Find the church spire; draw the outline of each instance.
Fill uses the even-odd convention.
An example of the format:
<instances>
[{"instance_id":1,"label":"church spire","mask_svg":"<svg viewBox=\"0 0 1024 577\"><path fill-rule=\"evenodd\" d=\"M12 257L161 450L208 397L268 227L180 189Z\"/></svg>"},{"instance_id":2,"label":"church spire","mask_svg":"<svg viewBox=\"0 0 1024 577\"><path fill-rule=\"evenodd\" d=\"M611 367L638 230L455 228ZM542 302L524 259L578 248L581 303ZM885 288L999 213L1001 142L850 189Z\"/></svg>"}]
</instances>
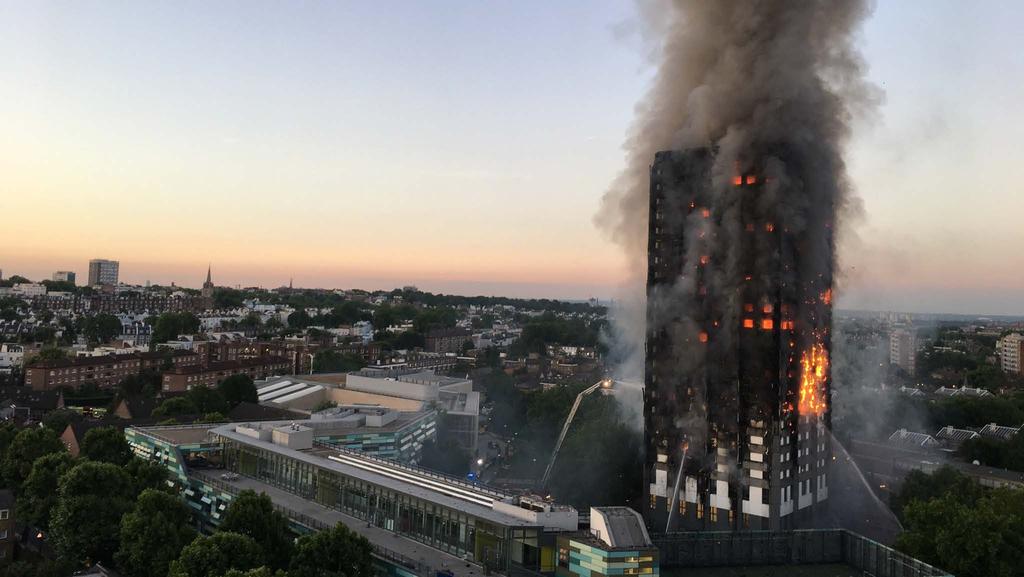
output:
<instances>
[{"instance_id":1,"label":"church spire","mask_svg":"<svg viewBox=\"0 0 1024 577\"><path fill-rule=\"evenodd\" d=\"M212 263L208 265L208 270L206 279L205 284L212 284L212 278L211 274L212 268Z\"/></svg>"}]
</instances>

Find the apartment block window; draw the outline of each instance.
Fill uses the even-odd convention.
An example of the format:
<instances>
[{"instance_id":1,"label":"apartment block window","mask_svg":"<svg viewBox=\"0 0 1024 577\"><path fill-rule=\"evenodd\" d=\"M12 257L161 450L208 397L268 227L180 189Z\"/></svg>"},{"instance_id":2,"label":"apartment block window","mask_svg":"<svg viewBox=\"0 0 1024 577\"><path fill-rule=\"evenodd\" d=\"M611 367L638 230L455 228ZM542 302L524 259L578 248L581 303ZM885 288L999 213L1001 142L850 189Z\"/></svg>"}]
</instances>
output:
<instances>
[{"instance_id":1,"label":"apartment block window","mask_svg":"<svg viewBox=\"0 0 1024 577\"><path fill-rule=\"evenodd\" d=\"M2 509L4 510L0 510L0 520L6 520L9 518L10 510L8 509Z\"/></svg>"}]
</instances>

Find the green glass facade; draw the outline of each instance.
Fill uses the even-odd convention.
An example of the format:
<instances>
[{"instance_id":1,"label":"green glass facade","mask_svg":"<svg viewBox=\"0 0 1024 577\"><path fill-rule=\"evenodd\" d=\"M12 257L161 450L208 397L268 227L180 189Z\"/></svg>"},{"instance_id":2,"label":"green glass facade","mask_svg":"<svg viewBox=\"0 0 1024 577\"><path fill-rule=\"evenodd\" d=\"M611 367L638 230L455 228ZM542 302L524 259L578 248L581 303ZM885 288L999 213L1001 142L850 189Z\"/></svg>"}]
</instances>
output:
<instances>
[{"instance_id":1,"label":"green glass facade","mask_svg":"<svg viewBox=\"0 0 1024 577\"><path fill-rule=\"evenodd\" d=\"M434 413L430 413L394 431L382 432L360 431L347 434L338 434L316 438L318 442L342 449L364 453L373 456L409 463L419 462L423 443L436 437L436 417Z\"/></svg>"},{"instance_id":2,"label":"green glass facade","mask_svg":"<svg viewBox=\"0 0 1024 577\"><path fill-rule=\"evenodd\" d=\"M601 542L588 537L559 536L558 541L558 562L556 573L557 577L600 577L632 575L659 577L658 551L655 547L645 548L615 549L605 547Z\"/></svg>"}]
</instances>

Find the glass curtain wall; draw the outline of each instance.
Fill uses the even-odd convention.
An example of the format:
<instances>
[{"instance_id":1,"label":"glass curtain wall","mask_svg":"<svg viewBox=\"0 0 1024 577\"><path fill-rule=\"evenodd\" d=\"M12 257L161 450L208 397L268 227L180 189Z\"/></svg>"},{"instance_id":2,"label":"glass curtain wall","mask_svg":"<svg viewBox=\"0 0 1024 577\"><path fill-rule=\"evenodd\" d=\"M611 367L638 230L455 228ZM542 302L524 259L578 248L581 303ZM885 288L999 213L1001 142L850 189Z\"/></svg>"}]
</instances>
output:
<instances>
[{"instance_id":1,"label":"glass curtain wall","mask_svg":"<svg viewBox=\"0 0 1024 577\"><path fill-rule=\"evenodd\" d=\"M350 477L259 448L224 439L224 459L227 469L274 486L350 515L371 524L457 556L466 558L498 568L507 567L510 561L530 567L540 563L536 550L538 529L512 529L487 522L474 516ZM509 552L509 543L513 543L513 551Z\"/></svg>"}]
</instances>

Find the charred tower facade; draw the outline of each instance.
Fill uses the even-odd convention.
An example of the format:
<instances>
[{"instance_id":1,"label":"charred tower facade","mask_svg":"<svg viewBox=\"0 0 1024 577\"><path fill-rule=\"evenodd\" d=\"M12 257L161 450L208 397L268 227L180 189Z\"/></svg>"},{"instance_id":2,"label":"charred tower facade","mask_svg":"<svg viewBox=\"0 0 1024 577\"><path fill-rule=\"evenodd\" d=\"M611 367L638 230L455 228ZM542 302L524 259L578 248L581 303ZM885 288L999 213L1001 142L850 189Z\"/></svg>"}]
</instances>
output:
<instances>
[{"instance_id":1,"label":"charred tower facade","mask_svg":"<svg viewBox=\"0 0 1024 577\"><path fill-rule=\"evenodd\" d=\"M658 152L650 171L650 207L648 232L647 327L644 401L646 518L655 530L708 530L780 529L801 527L823 511L828 495L828 468L831 461L829 365L834 206L804 206L815 183L794 182L793 174L800 174L799 158L789 158L784 148L770 147L748 158L716 158L718 152L708 148Z\"/></svg>"}]
</instances>

